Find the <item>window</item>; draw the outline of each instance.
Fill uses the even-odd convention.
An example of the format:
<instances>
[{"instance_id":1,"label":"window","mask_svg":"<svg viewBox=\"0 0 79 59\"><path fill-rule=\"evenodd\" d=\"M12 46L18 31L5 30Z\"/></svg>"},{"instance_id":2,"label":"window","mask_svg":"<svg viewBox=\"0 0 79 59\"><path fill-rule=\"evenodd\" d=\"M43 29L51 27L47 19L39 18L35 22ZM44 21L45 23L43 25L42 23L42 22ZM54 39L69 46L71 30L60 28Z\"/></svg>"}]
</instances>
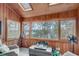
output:
<instances>
[{"instance_id":1,"label":"window","mask_svg":"<svg viewBox=\"0 0 79 59\"><path fill-rule=\"evenodd\" d=\"M60 39L64 39L62 38L67 39L68 36L72 34L72 35L76 35L76 20L74 19L66 19L64 20L59 20L61 21L54 20L50 21L36 22L32 22L32 24L31 24L28 22L23 22L23 33L26 38L30 37L31 38L35 38L46 39L55 40L53 39L57 40L59 39L59 35L60 37ZM30 31L30 35L29 33Z\"/></svg>"},{"instance_id":2,"label":"window","mask_svg":"<svg viewBox=\"0 0 79 59\"><path fill-rule=\"evenodd\" d=\"M60 3L58 3L49 3L49 5L56 5Z\"/></svg>"},{"instance_id":3,"label":"window","mask_svg":"<svg viewBox=\"0 0 79 59\"><path fill-rule=\"evenodd\" d=\"M19 5L23 10L24 11L31 11L32 9L30 3L19 3Z\"/></svg>"},{"instance_id":4,"label":"window","mask_svg":"<svg viewBox=\"0 0 79 59\"><path fill-rule=\"evenodd\" d=\"M43 38L54 39L58 38L58 21L50 21L48 22L33 22L32 25L32 37L37 38Z\"/></svg>"},{"instance_id":5,"label":"window","mask_svg":"<svg viewBox=\"0 0 79 59\"><path fill-rule=\"evenodd\" d=\"M75 29L76 27L75 28L76 24L75 26L76 22L75 20L62 20L64 21L60 21L61 26L60 24L61 30L61 38L67 38L67 36L71 35L75 35L76 31Z\"/></svg>"},{"instance_id":6,"label":"window","mask_svg":"<svg viewBox=\"0 0 79 59\"><path fill-rule=\"evenodd\" d=\"M23 34L27 39L29 36L29 32L30 28L29 23L25 22L23 22Z\"/></svg>"},{"instance_id":7,"label":"window","mask_svg":"<svg viewBox=\"0 0 79 59\"><path fill-rule=\"evenodd\" d=\"M16 38L16 39L20 37L20 23L15 21L9 20L7 22L7 34L8 36L7 37L12 39Z\"/></svg>"}]
</instances>

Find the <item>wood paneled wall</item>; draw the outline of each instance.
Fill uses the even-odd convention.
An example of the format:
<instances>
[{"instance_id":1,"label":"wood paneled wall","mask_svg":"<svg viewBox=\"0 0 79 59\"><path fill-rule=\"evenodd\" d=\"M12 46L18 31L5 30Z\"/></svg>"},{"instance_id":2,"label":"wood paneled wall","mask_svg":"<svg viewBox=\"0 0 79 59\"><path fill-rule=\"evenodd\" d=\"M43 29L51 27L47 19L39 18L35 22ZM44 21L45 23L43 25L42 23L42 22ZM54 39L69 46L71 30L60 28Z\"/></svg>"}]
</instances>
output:
<instances>
[{"instance_id":1,"label":"wood paneled wall","mask_svg":"<svg viewBox=\"0 0 79 59\"><path fill-rule=\"evenodd\" d=\"M77 31L76 35L77 33L78 44L75 44L75 48L74 46L75 50L75 53L79 55L79 8L77 9L77 13L76 24L76 30L77 28L76 33Z\"/></svg>"},{"instance_id":2,"label":"wood paneled wall","mask_svg":"<svg viewBox=\"0 0 79 59\"><path fill-rule=\"evenodd\" d=\"M40 16L32 17L24 19L24 22L30 22L30 23L38 21L44 21L55 20L59 20L60 22L61 18L63 20L66 18L75 18L76 22L77 20L78 22L76 23L77 27L77 33L76 33L78 37L79 35L79 27L78 29L79 24L79 20L78 20L79 18L79 9L75 9L77 10L73 10L59 13L55 14L44 15ZM24 47L28 47L32 45L33 42L43 41L41 40L46 41L47 41L50 46L53 47L60 47L61 54L62 53L63 53L69 50L72 51L72 47L68 41L64 39L56 40L52 40L38 39L34 39L30 37L31 38L26 39L24 38L22 42L23 42L22 46ZM74 53L78 54L79 56L79 46L78 48L79 44L79 43L77 44L75 44L75 49ZM79 42L79 39L78 40Z\"/></svg>"},{"instance_id":3,"label":"wood paneled wall","mask_svg":"<svg viewBox=\"0 0 79 59\"><path fill-rule=\"evenodd\" d=\"M30 22L37 21L44 21L55 20L53 19L58 20L67 18L71 18L76 17L76 15L77 11L75 10L70 10L72 11L68 11L59 13L46 15L39 16L27 18L24 19L24 21L29 21L27 22L32 21Z\"/></svg>"},{"instance_id":4,"label":"wood paneled wall","mask_svg":"<svg viewBox=\"0 0 79 59\"><path fill-rule=\"evenodd\" d=\"M21 21L19 22L21 22L21 26L22 24L22 18L17 14L18 13L14 11L9 5L5 4L1 3L3 4L0 3L0 21L2 21L2 37L1 38L4 44L5 43L9 45L18 43L17 42L17 38L16 40L11 40L7 39L7 20ZM27 18L23 20L26 22L30 22L31 24L34 20L34 22L39 21L48 21L53 19L54 21L54 19L59 20L67 18L74 18L72 17L76 18L77 24L76 22L77 27L76 25L77 29L77 34L78 40L78 44L75 44L75 53L79 55L79 46L78 48L79 44L79 36L78 38L79 34L79 9L75 9L77 10L73 10L59 13L46 15L39 16ZM67 51L68 50L73 50L70 48L72 48L68 42L69 41L63 40L65 39L57 40L51 40L39 39L27 38L29 39L24 38L22 39L21 37L22 41L22 47L27 47L31 46L33 42L43 41L41 40L46 41L47 41L50 46L53 47L60 47L61 54L62 53L63 53ZM22 29L20 30L22 33ZM21 27L22 28L22 25Z\"/></svg>"},{"instance_id":5,"label":"wood paneled wall","mask_svg":"<svg viewBox=\"0 0 79 59\"><path fill-rule=\"evenodd\" d=\"M21 17L19 16L20 15L16 13L8 4L4 3L0 3L0 19L2 22L2 32L1 36L2 34L1 38L3 42L4 43L8 45L15 44L16 44L17 40L18 39L14 40L11 40L7 39L7 20L12 20L20 22Z\"/></svg>"}]
</instances>

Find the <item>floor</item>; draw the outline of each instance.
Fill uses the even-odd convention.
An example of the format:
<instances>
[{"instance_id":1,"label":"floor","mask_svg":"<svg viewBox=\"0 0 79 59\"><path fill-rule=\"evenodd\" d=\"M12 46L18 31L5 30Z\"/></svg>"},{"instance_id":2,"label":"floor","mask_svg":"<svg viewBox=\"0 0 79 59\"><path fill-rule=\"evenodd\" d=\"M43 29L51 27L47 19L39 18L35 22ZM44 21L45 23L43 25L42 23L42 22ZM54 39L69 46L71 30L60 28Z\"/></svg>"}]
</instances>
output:
<instances>
[{"instance_id":1,"label":"floor","mask_svg":"<svg viewBox=\"0 0 79 59\"><path fill-rule=\"evenodd\" d=\"M27 48L20 48L20 51L19 56L29 56L29 49Z\"/></svg>"}]
</instances>

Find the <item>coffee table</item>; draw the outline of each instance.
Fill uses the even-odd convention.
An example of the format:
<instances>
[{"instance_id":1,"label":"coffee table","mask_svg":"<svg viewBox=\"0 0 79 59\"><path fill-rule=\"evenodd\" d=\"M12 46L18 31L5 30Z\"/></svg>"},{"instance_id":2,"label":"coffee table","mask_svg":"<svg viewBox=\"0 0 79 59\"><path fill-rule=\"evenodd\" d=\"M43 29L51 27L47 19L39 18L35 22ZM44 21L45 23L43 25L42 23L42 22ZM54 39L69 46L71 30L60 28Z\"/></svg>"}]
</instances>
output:
<instances>
[{"instance_id":1,"label":"coffee table","mask_svg":"<svg viewBox=\"0 0 79 59\"><path fill-rule=\"evenodd\" d=\"M45 47L45 46L41 48L37 47L36 45L32 45L29 49L29 55L32 56L51 56L52 50L52 48L50 47Z\"/></svg>"}]
</instances>

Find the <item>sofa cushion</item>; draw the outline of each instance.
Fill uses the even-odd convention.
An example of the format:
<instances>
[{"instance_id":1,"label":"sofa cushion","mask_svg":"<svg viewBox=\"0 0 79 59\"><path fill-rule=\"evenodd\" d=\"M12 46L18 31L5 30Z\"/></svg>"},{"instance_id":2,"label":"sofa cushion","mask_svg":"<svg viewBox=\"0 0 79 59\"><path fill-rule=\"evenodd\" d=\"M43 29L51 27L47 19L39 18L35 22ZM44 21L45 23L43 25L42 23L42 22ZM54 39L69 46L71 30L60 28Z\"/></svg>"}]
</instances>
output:
<instances>
[{"instance_id":1,"label":"sofa cushion","mask_svg":"<svg viewBox=\"0 0 79 59\"><path fill-rule=\"evenodd\" d=\"M18 48L16 45L13 45L8 47L10 50Z\"/></svg>"}]
</instances>

